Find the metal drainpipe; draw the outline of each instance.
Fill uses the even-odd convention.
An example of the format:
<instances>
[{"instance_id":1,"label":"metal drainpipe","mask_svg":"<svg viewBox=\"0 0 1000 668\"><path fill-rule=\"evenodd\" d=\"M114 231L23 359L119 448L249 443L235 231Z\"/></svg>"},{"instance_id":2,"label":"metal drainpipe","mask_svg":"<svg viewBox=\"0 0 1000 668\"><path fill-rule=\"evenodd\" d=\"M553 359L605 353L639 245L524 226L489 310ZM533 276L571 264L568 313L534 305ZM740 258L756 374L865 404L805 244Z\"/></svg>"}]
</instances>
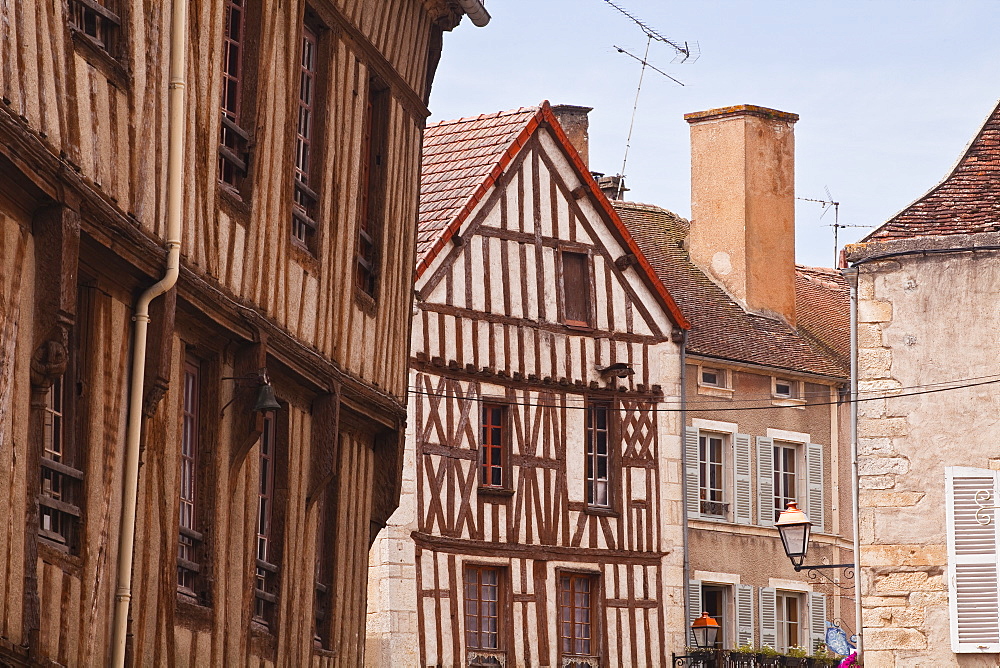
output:
<instances>
[{"instance_id":1,"label":"metal drainpipe","mask_svg":"<svg viewBox=\"0 0 1000 668\"><path fill-rule=\"evenodd\" d=\"M687 491L687 465L686 456L687 452L685 436L687 412L686 391L686 344L689 330L683 330L682 334L680 355L681 409L680 415L681 425L681 471L682 491L681 508L682 530L683 568L683 598L684 612L682 616L684 622L683 629L683 636L686 646L689 640L687 634L689 621L687 615L690 608L689 593L690 571L690 562L688 540Z\"/></svg>"},{"instance_id":2,"label":"metal drainpipe","mask_svg":"<svg viewBox=\"0 0 1000 668\"><path fill-rule=\"evenodd\" d=\"M481 0L459 0L459 4L469 17L472 23L478 27L485 27L489 22L491 17Z\"/></svg>"},{"instance_id":3,"label":"metal drainpipe","mask_svg":"<svg viewBox=\"0 0 1000 668\"><path fill-rule=\"evenodd\" d=\"M858 362L858 288L859 268L855 266L842 272L850 287L850 349L851 377L850 386L851 396L850 419L851 442L852 483L853 540L854 560L854 586L857 639L856 649L858 662L863 665L862 600L861 596L862 576L861 565L859 499L858 446L858 377L859 373Z\"/></svg>"},{"instance_id":4,"label":"metal drainpipe","mask_svg":"<svg viewBox=\"0 0 1000 668\"><path fill-rule=\"evenodd\" d=\"M125 666L126 642L130 601L138 483L140 441L146 345L149 320L149 306L152 300L168 291L175 285L179 273L182 203L182 169L184 160L186 37L186 0L174 0L171 10L170 63L168 98L169 133L168 137L166 235L167 260L163 278L146 290L137 301L133 318L135 323L129 398L129 411L125 447L124 478L117 565L117 583L112 631L110 667L120 668Z\"/></svg>"}]
</instances>

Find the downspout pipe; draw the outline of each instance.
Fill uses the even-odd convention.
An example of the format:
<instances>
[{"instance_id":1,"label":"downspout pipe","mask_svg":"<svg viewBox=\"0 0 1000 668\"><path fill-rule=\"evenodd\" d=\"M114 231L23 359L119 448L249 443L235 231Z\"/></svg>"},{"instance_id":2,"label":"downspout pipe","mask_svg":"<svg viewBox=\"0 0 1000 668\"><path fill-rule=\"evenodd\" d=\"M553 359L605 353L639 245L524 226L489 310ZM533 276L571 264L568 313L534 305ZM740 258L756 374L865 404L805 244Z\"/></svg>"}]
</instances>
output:
<instances>
[{"instance_id":1,"label":"downspout pipe","mask_svg":"<svg viewBox=\"0 0 1000 668\"><path fill-rule=\"evenodd\" d=\"M681 481L682 485L681 508L682 530L683 570L683 593L684 613L682 617L684 624L682 630L686 645L689 641L687 625L692 622L687 617L690 606L689 584L691 580L688 531L687 490L687 456L686 437L685 433L687 428L686 346L689 330L682 330L680 360L681 406L680 418L681 452Z\"/></svg>"},{"instance_id":2,"label":"downspout pipe","mask_svg":"<svg viewBox=\"0 0 1000 668\"><path fill-rule=\"evenodd\" d=\"M481 0L459 0L459 4L464 12L468 15L472 23L478 27L485 27L491 19L491 17Z\"/></svg>"},{"instance_id":3,"label":"downspout pipe","mask_svg":"<svg viewBox=\"0 0 1000 668\"><path fill-rule=\"evenodd\" d=\"M181 243L183 194L182 187L184 156L186 62L187 0L174 0L171 9L168 105L168 140L165 243L167 254L165 273L161 279L141 294L137 301L133 318L135 323L129 397L129 409L124 456L123 491L117 562L117 581L111 643L111 668L125 667L126 642L131 593L133 552L134 548L145 362L150 303L173 287L178 279Z\"/></svg>"},{"instance_id":4,"label":"downspout pipe","mask_svg":"<svg viewBox=\"0 0 1000 668\"><path fill-rule=\"evenodd\" d=\"M850 390L851 396L850 419L852 476L853 549L854 555L854 590L857 637L856 647L858 663L863 665L862 582L860 536L858 448L858 380L859 376L858 357L858 288L859 268L855 266L842 272L850 288Z\"/></svg>"}]
</instances>

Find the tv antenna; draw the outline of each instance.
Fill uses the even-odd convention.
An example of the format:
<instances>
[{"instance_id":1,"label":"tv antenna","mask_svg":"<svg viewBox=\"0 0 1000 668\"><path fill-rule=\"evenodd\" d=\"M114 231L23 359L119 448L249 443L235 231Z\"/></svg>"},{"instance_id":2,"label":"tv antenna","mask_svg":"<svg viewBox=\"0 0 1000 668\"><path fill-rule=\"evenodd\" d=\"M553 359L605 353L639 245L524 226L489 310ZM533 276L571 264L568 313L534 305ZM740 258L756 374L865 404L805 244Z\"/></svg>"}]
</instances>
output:
<instances>
[{"instance_id":1,"label":"tv antenna","mask_svg":"<svg viewBox=\"0 0 1000 668\"><path fill-rule=\"evenodd\" d=\"M638 25L647 37L647 41L644 54L641 58L619 46L613 46L620 53L624 54L641 63L642 66L635 96L625 148L622 167L619 174L615 199L620 199L623 192L625 171L630 147L637 107L646 68L649 68L678 84L684 86L682 82L651 64L648 59L650 47L653 41L661 42L670 46L676 54L673 62L682 63L690 61L695 62L700 56L700 48L696 41L693 46L687 42L674 41L667 38L631 13L611 0L603 0L609 5Z\"/></svg>"},{"instance_id":2,"label":"tv antenna","mask_svg":"<svg viewBox=\"0 0 1000 668\"><path fill-rule=\"evenodd\" d=\"M826 225L833 228L834 236L834 256L833 267L838 267L839 263L839 230L843 228L870 228L874 226L864 225L839 224L839 210L840 202L834 200L832 195L828 187L824 187L828 199L821 199L798 197L796 199L809 202L820 203L823 211L820 217L820 221L832 209L834 212L834 223Z\"/></svg>"}]
</instances>

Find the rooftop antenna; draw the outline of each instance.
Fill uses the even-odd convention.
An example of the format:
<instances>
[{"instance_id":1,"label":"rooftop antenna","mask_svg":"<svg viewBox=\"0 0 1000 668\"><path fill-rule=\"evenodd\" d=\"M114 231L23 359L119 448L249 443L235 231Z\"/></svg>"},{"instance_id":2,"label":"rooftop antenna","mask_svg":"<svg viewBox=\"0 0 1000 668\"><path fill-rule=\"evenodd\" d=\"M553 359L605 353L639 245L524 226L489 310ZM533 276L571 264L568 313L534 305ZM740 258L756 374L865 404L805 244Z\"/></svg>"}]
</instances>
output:
<instances>
[{"instance_id":1,"label":"rooftop antenna","mask_svg":"<svg viewBox=\"0 0 1000 668\"><path fill-rule=\"evenodd\" d=\"M823 211L820 217L820 221L832 209L834 212L834 224L825 226L833 227L834 237L834 260L832 266L837 267L839 263L839 229L844 228L870 228L874 226L861 225L839 224L839 210L840 202L834 200L829 188L825 186L824 188L828 199L819 199L799 197L795 199L811 202L820 203Z\"/></svg>"},{"instance_id":2,"label":"rooftop antenna","mask_svg":"<svg viewBox=\"0 0 1000 668\"><path fill-rule=\"evenodd\" d=\"M603 0L609 5L638 25L647 37L647 41L644 54L641 58L616 45L613 47L618 51L640 62L642 66L634 102L622 165L618 180L615 199L620 199L623 192L625 171L639 98L646 68L651 69L680 85L684 84L648 62L648 57L651 44L653 40L667 44L674 49L676 55L673 62L683 63L688 61L695 62L700 56L700 48L696 42L693 46L686 41L682 43L668 39L660 33L622 7L611 0Z\"/></svg>"}]
</instances>

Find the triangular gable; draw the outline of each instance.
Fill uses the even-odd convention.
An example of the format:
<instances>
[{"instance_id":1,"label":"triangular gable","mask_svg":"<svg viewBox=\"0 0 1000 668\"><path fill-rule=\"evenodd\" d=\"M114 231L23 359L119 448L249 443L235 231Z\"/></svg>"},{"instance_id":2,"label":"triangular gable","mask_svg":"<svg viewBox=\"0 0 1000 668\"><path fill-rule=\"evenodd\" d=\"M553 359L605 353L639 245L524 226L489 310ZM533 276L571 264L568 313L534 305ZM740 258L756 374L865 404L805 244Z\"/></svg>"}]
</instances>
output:
<instances>
[{"instance_id":1,"label":"triangular gable","mask_svg":"<svg viewBox=\"0 0 1000 668\"><path fill-rule=\"evenodd\" d=\"M636 259L637 271L647 285L660 300L670 318L679 328L688 329L690 325L608 200L599 187L560 125L546 99L533 113L523 118L523 125L503 151L496 151L493 165L478 183L465 179L451 189L467 188L468 194L462 206L445 226L425 215L423 201L421 209L421 233L430 232L418 246L418 263L415 277L420 278L482 202L511 163L521 152L541 125L545 125L551 129L556 141L590 195L600 215L621 243ZM477 118L498 118L503 115L512 116L529 110L522 109ZM479 148L476 141L470 140L465 149L474 151ZM422 186L422 200L427 192ZM478 164L482 173L484 165Z\"/></svg>"}]
</instances>

